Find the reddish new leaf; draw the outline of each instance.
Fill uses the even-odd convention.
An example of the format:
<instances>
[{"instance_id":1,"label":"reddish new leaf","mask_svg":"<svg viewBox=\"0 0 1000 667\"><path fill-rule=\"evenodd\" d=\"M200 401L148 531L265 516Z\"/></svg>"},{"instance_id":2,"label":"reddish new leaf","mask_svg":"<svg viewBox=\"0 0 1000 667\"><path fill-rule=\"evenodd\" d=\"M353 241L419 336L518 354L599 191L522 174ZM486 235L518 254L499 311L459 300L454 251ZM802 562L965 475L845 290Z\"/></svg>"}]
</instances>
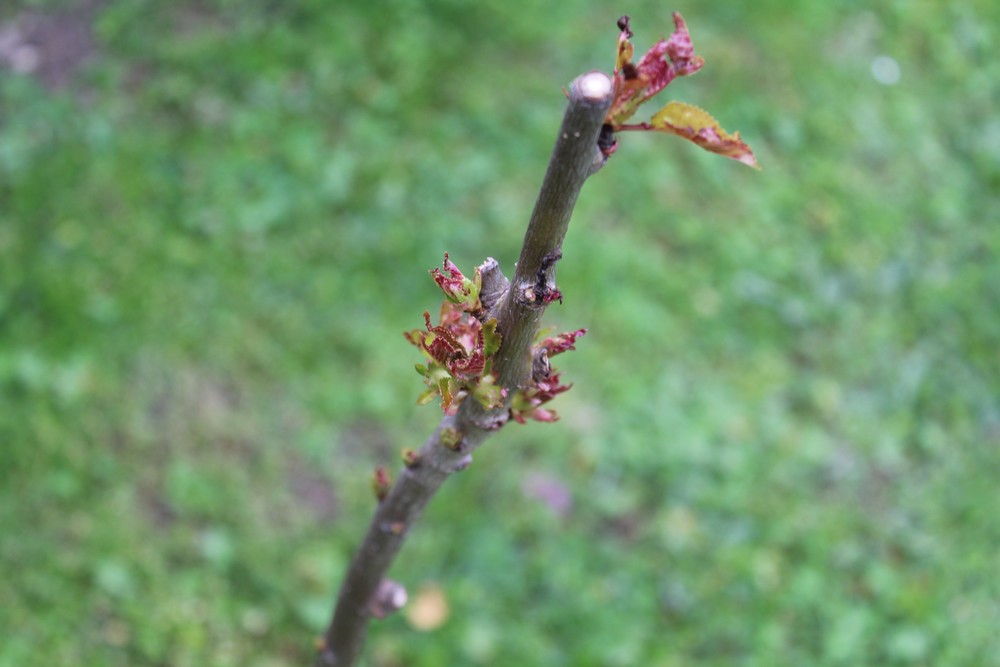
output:
<instances>
[{"instance_id":1,"label":"reddish new leaf","mask_svg":"<svg viewBox=\"0 0 1000 667\"><path fill-rule=\"evenodd\" d=\"M660 40L643 55L638 64L632 64L633 47L629 39L632 35L627 16L618 21L622 31L619 38L618 54L613 78L615 89L614 99L605 121L616 130L633 115L639 106L665 88L674 78L695 73L704 65L703 59L694 55L694 48L684 20L679 13L674 13L675 32L668 38Z\"/></svg>"},{"instance_id":2,"label":"reddish new leaf","mask_svg":"<svg viewBox=\"0 0 1000 667\"><path fill-rule=\"evenodd\" d=\"M568 350L575 350L575 340L587 333L587 329L579 329L575 331L561 333L556 336L548 338L539 343L537 347L545 349L549 357L554 356Z\"/></svg>"},{"instance_id":3,"label":"reddish new leaf","mask_svg":"<svg viewBox=\"0 0 1000 667\"><path fill-rule=\"evenodd\" d=\"M442 270L437 268L430 272L447 297L440 310L439 324L434 325L428 312L424 312L425 330L414 330L403 333L407 340L420 349L431 361L425 365L417 364L416 369L425 379L428 389L419 396L418 402L423 404L440 395L445 414L453 414L462 400L469 394L488 408L500 407L505 397L503 390L497 386L491 373L492 359L500 347L501 339L495 319L491 318L483 325L475 315L481 313L482 305L478 296L481 286L481 274L477 268L474 281L468 280L450 260L446 253Z\"/></svg>"},{"instance_id":4,"label":"reddish new leaf","mask_svg":"<svg viewBox=\"0 0 1000 667\"><path fill-rule=\"evenodd\" d=\"M425 335L421 342L423 349L436 361L442 365L446 365L455 358L467 355L467 349L453 332L449 328L442 326L433 326L430 321L429 313L425 311L424 315L427 332L431 335Z\"/></svg>"},{"instance_id":5,"label":"reddish new leaf","mask_svg":"<svg viewBox=\"0 0 1000 667\"><path fill-rule=\"evenodd\" d=\"M465 277L454 263L450 261L448 253L444 253L443 269L434 268L431 272L435 281L444 293L447 299L453 303L459 304L467 312L476 312L482 309L479 297L481 278L477 270L474 281Z\"/></svg>"},{"instance_id":6,"label":"reddish new leaf","mask_svg":"<svg viewBox=\"0 0 1000 667\"><path fill-rule=\"evenodd\" d=\"M614 76L614 98L599 140L599 145L605 157L610 157L618 147L615 132L641 130L668 132L690 140L704 149L739 161L756 169L761 169L750 147L740 139L739 133L728 134L710 114L696 107L678 102L671 102L653 116L650 122L626 123L635 113L639 106L658 93L677 77L696 73L704 64L703 59L695 55L692 41L686 25L679 13L673 13L675 31L671 36L656 43L636 64L632 64L633 48L630 40L632 33L627 16L621 18L618 24L620 31Z\"/></svg>"}]
</instances>

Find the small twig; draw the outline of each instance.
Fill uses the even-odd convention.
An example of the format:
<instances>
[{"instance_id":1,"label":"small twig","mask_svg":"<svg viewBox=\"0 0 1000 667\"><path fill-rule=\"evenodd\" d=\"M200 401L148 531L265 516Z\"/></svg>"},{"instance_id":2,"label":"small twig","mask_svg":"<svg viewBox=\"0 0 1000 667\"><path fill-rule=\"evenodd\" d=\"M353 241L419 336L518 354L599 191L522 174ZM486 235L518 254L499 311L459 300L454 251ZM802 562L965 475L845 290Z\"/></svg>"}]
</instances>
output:
<instances>
[{"instance_id":1,"label":"small twig","mask_svg":"<svg viewBox=\"0 0 1000 667\"><path fill-rule=\"evenodd\" d=\"M555 290L554 269L576 200L583 183L606 159L596 143L612 97L612 83L604 73L592 72L575 79L568 92L569 103L527 231L513 280L508 287L494 260L487 260L480 270L497 274L489 277L492 302L488 308L497 319L503 341L492 365L499 384L509 395L529 382L531 370L531 345L539 329L539 321ZM379 505L366 536L346 572L330 625L320 642L316 663L318 667L352 667L358 660L371 616L392 612L397 605L379 600L379 590L386 591L385 575L422 510L447 477L471 464L471 452L507 421L507 408L488 410L471 398L464 400L455 415L445 416L418 452L405 452L406 467ZM391 601L405 600L405 592L393 587Z\"/></svg>"}]
</instances>

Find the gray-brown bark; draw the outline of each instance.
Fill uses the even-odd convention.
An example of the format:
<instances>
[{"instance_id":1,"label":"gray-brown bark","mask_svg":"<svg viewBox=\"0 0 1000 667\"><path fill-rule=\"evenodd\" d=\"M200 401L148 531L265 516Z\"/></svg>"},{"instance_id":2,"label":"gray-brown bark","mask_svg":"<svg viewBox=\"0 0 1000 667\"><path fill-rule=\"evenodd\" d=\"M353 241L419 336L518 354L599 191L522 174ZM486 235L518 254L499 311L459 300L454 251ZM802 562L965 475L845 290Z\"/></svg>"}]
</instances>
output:
<instances>
[{"instance_id":1,"label":"gray-brown bark","mask_svg":"<svg viewBox=\"0 0 1000 667\"><path fill-rule=\"evenodd\" d=\"M554 269L579 191L587 177L600 168L604 160L596 142L612 97L612 83L603 73L593 72L578 77L570 86L568 106L528 228L514 277L504 293L506 280L493 259L482 264L484 304L497 319L502 342L492 365L499 384L511 393L529 382L531 370L531 346L539 328L540 319L555 289ZM344 577L330 626L323 636L316 660L317 667L347 667L355 665L360 655L370 618L386 608L384 601L377 599L380 585L406 537L432 496L448 476L470 465L472 452L506 420L507 408L486 410L476 400L464 400L455 415L445 416L418 452L417 464L405 467L386 498L380 502L366 535Z\"/></svg>"}]
</instances>

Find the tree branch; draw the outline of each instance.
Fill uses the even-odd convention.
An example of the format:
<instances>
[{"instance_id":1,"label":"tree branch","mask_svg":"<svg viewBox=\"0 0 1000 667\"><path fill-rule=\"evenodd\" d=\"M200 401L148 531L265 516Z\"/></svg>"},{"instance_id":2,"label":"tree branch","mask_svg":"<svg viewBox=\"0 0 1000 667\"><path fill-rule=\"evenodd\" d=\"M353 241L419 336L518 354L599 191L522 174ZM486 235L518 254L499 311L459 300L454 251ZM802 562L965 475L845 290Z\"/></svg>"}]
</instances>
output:
<instances>
[{"instance_id":1,"label":"tree branch","mask_svg":"<svg viewBox=\"0 0 1000 667\"><path fill-rule=\"evenodd\" d=\"M554 269L579 191L587 177L601 167L605 159L596 143L612 98L612 83L604 73L592 72L579 77L570 85L568 106L528 228L513 280L509 287L494 259L487 260L480 268L483 274L484 298L489 287L488 309L496 319L503 340L492 365L499 385L507 390L508 396L529 382L531 369L531 348L544 310L551 301L561 297L555 286ZM396 483L380 503L366 535L344 577L330 626L321 640L316 661L317 667L353 667L359 658L370 618L388 607L377 599L384 577L426 504L448 476L467 467L471 462L471 452L508 420L508 408L488 410L468 396L455 415L445 416L431 436L408 462ZM394 588L395 599L404 599Z\"/></svg>"},{"instance_id":2,"label":"tree branch","mask_svg":"<svg viewBox=\"0 0 1000 667\"><path fill-rule=\"evenodd\" d=\"M597 139L612 97L611 81L600 72L591 72L575 79L570 89L570 101L523 242L512 285L497 317L504 340L494 363L498 371L499 385L506 387L523 387L530 374L530 348L539 327L540 319L546 305L558 295L555 286L555 262L562 257L561 248L578 194L585 180L602 166L606 159L597 146Z\"/></svg>"}]
</instances>

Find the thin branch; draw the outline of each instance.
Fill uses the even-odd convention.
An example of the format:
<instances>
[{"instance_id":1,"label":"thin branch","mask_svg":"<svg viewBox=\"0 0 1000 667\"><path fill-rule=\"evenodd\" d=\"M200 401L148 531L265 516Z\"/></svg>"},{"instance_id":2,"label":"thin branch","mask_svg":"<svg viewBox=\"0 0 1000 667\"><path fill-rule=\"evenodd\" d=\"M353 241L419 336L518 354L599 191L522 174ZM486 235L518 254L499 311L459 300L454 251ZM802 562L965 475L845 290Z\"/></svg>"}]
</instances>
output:
<instances>
[{"instance_id":1,"label":"thin branch","mask_svg":"<svg viewBox=\"0 0 1000 667\"><path fill-rule=\"evenodd\" d=\"M569 103L528 228L513 281L508 287L494 260L488 260L480 268L494 295L490 311L496 316L503 341L492 365L500 386L508 390L508 396L529 382L531 369L530 349L546 306L558 296L554 278L554 264L561 256L561 246L579 192L586 178L600 168L605 159L596 143L613 95L610 78L599 72L591 72L575 79L568 92ZM426 504L448 476L469 466L472 452L507 421L507 408L488 410L471 398L465 399L456 414L444 417L434 432L410 460L385 499L381 501L365 537L345 575L330 625L321 640L316 661L317 667L353 667L359 659L372 610L382 608L375 599L388 570Z\"/></svg>"},{"instance_id":2,"label":"thin branch","mask_svg":"<svg viewBox=\"0 0 1000 667\"><path fill-rule=\"evenodd\" d=\"M555 289L555 263L561 256L561 247L578 194L586 178L602 166L606 159L597 146L597 139L611 100L611 82L601 72L591 72L576 79L570 89L570 100L523 243L512 285L497 317L504 337L503 344L494 363L501 386L523 386L530 374L530 348L538 329L541 316Z\"/></svg>"}]
</instances>

